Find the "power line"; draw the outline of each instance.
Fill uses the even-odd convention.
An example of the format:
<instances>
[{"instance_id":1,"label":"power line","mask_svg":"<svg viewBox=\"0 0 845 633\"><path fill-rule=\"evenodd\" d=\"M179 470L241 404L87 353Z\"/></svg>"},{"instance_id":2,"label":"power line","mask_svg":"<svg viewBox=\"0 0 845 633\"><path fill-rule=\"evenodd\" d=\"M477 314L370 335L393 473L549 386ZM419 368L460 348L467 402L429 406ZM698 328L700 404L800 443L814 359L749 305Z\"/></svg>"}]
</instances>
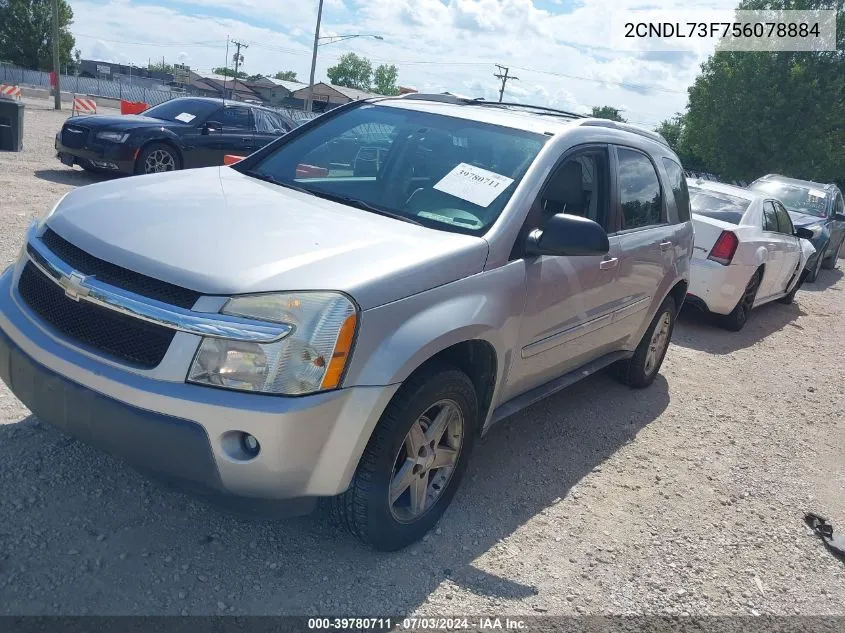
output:
<instances>
[{"instance_id":1,"label":"power line","mask_svg":"<svg viewBox=\"0 0 845 633\"><path fill-rule=\"evenodd\" d=\"M519 78L514 76L509 76L509 68L498 64L495 66L499 69L499 73L494 73L494 77L501 79L502 84L499 93L499 102L502 103L504 91L508 80L519 80Z\"/></svg>"}]
</instances>

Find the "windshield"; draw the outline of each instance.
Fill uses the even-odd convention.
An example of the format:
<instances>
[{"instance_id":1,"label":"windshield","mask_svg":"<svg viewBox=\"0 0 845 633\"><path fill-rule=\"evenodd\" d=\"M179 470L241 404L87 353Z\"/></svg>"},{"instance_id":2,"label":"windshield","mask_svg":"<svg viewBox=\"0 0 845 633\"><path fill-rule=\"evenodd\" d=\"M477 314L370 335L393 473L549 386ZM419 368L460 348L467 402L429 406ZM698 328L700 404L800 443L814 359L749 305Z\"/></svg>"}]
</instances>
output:
<instances>
[{"instance_id":1,"label":"windshield","mask_svg":"<svg viewBox=\"0 0 845 633\"><path fill-rule=\"evenodd\" d=\"M363 105L336 116L302 136L284 144L246 172L261 178L367 208L410 219L426 226L455 232L481 234L493 224L548 137L538 134L457 118L384 106Z\"/></svg>"},{"instance_id":2,"label":"windshield","mask_svg":"<svg viewBox=\"0 0 845 633\"><path fill-rule=\"evenodd\" d=\"M187 124L191 123L195 120L202 121L210 114L221 107L220 103L187 98L177 98L153 107L143 112L143 116L174 122L179 122Z\"/></svg>"},{"instance_id":3,"label":"windshield","mask_svg":"<svg viewBox=\"0 0 845 633\"><path fill-rule=\"evenodd\" d=\"M692 213L738 225L751 202L747 199L719 192L707 191L690 187L690 204Z\"/></svg>"},{"instance_id":4,"label":"windshield","mask_svg":"<svg viewBox=\"0 0 845 633\"><path fill-rule=\"evenodd\" d=\"M795 185L774 181L767 181L753 184L752 189L765 192L781 200L785 207L790 211L807 214L822 218L826 217L826 192L810 186Z\"/></svg>"}]
</instances>

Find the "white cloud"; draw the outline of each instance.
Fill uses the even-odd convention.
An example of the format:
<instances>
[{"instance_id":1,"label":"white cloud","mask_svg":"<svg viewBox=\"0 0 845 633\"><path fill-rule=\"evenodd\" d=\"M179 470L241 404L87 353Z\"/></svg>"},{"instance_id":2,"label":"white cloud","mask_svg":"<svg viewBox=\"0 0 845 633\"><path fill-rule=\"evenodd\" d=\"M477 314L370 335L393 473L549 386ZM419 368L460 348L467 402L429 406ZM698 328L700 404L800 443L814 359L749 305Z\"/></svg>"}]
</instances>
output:
<instances>
[{"instance_id":1,"label":"white cloud","mask_svg":"<svg viewBox=\"0 0 845 633\"><path fill-rule=\"evenodd\" d=\"M535 0L325 0L322 34L373 33L383 35L383 41L361 38L320 47L316 78L325 79L325 70L345 52L353 51L379 63L396 63L400 82L426 92L447 90L498 99L499 81L493 77L496 63L506 64L519 79L508 83L506 97L585 112L593 105L626 105L630 120L652 125L684 108L687 88L692 83L703 57L695 54L625 53L609 50L609 13L644 4L641 0L583 0L560 14L541 8ZM179 11L165 0L160 5L136 4L128 0L116 0L105 5L97 0L74 0L74 32L85 57L105 56L141 64L150 58L178 61L181 55L202 72L224 63L226 36L248 43L244 68L249 73L272 73L281 69L296 70L301 81L308 78L317 0L182 0ZM650 3L673 9L688 4L681 0L654 0ZM704 0L695 6L733 6L735 0Z\"/></svg>"}]
</instances>

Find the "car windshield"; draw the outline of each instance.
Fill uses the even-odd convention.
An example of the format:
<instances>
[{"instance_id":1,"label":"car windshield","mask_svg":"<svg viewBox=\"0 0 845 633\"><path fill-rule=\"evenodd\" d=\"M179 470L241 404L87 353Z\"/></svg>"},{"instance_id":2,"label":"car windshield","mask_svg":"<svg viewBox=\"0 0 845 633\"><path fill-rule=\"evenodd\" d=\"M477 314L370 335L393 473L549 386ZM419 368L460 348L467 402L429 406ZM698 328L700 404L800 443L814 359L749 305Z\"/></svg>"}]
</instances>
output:
<instances>
[{"instance_id":1,"label":"car windshield","mask_svg":"<svg viewBox=\"0 0 845 633\"><path fill-rule=\"evenodd\" d=\"M751 200L719 192L702 190L698 188L690 187L690 204L692 213L738 225L750 204Z\"/></svg>"},{"instance_id":2,"label":"car windshield","mask_svg":"<svg viewBox=\"0 0 845 633\"><path fill-rule=\"evenodd\" d=\"M195 120L200 121L204 120L207 116L221 107L219 103L194 99L173 99L151 108L143 112L143 116L173 122L178 122L187 124L191 123Z\"/></svg>"},{"instance_id":3,"label":"car windshield","mask_svg":"<svg viewBox=\"0 0 845 633\"><path fill-rule=\"evenodd\" d=\"M754 190L762 191L779 199L789 211L811 215L822 218L826 217L826 192L811 186L803 186L774 181L766 181L751 185Z\"/></svg>"},{"instance_id":4,"label":"car windshield","mask_svg":"<svg viewBox=\"0 0 845 633\"><path fill-rule=\"evenodd\" d=\"M455 232L481 234L495 222L518 184L548 138L544 135L469 120L393 107L366 104L326 119L324 123L283 144L251 168L243 168L244 173L372 211L395 216L434 228Z\"/></svg>"}]
</instances>

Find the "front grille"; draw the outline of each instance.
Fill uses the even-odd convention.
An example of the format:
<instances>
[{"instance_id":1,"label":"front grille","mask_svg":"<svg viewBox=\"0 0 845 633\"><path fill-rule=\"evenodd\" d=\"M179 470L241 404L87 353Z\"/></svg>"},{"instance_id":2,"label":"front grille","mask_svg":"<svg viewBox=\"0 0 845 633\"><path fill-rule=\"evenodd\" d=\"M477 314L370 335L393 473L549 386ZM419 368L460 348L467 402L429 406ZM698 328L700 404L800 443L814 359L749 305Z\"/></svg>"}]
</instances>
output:
<instances>
[{"instance_id":1,"label":"front grille","mask_svg":"<svg viewBox=\"0 0 845 633\"><path fill-rule=\"evenodd\" d=\"M68 148L83 148L88 137L89 131L87 128L79 126L66 124L62 130L62 144Z\"/></svg>"},{"instance_id":2,"label":"front grille","mask_svg":"<svg viewBox=\"0 0 845 633\"><path fill-rule=\"evenodd\" d=\"M107 262L91 255L70 243L48 228L41 238L48 249L74 269L87 276L93 276L101 282L153 299L188 309L192 308L200 296L198 292L152 278ZM29 247L30 254L34 251Z\"/></svg>"},{"instance_id":3,"label":"front grille","mask_svg":"<svg viewBox=\"0 0 845 633\"><path fill-rule=\"evenodd\" d=\"M174 330L129 317L84 301L75 301L67 296L59 286L47 277L31 262L27 262L21 275L18 287L20 295L35 313L57 330L67 336L117 359L145 368L154 368L161 362L175 334Z\"/></svg>"}]
</instances>

